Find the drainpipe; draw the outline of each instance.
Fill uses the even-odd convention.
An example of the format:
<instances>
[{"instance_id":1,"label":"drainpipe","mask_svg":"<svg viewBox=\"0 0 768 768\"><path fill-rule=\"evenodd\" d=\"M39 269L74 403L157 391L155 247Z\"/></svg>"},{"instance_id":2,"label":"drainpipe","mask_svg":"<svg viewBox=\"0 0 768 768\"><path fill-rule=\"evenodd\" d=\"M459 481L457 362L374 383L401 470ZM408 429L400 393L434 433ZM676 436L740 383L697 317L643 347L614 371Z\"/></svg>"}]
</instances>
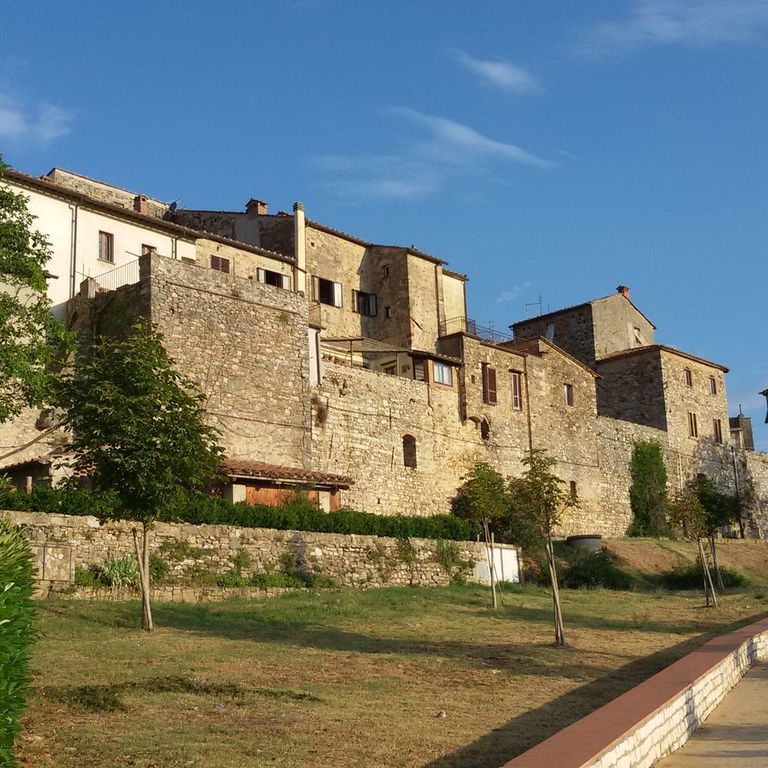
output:
<instances>
[{"instance_id":1,"label":"drainpipe","mask_svg":"<svg viewBox=\"0 0 768 768\"><path fill-rule=\"evenodd\" d=\"M744 522L743 520L741 499L740 484L735 448L732 444L730 448L733 466L735 489L740 536L741 540L745 538Z\"/></svg>"},{"instance_id":2,"label":"drainpipe","mask_svg":"<svg viewBox=\"0 0 768 768\"><path fill-rule=\"evenodd\" d=\"M77 243L78 215L79 205L75 203L72 209L71 229L70 280L70 294L69 298L75 298L77 287L77 272L76 268L77 262Z\"/></svg>"},{"instance_id":3,"label":"drainpipe","mask_svg":"<svg viewBox=\"0 0 768 768\"><path fill-rule=\"evenodd\" d=\"M294 213L295 282L295 291L307 294L306 239L306 226L304 205L300 202L296 202L293 207Z\"/></svg>"}]
</instances>

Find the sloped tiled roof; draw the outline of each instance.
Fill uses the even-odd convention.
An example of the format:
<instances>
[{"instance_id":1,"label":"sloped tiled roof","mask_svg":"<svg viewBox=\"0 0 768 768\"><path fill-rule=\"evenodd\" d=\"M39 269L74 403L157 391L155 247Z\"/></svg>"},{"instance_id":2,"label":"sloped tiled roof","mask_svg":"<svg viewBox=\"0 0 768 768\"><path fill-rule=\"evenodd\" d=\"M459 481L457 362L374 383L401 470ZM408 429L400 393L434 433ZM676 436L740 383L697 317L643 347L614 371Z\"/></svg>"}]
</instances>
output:
<instances>
[{"instance_id":1,"label":"sloped tiled roof","mask_svg":"<svg viewBox=\"0 0 768 768\"><path fill-rule=\"evenodd\" d=\"M642 346L609 354L595 361L597 365L617 359L635 355L642 354L654 351L664 351L720 370L726 373L730 371L728 368L720 364L696 356L669 346L658 344Z\"/></svg>"},{"instance_id":2,"label":"sloped tiled roof","mask_svg":"<svg viewBox=\"0 0 768 768\"><path fill-rule=\"evenodd\" d=\"M349 477L311 470L274 465L262 462L238 459L226 459L219 468L221 473L231 477L242 477L256 479L266 479L304 483L328 485L346 488L353 484L353 480Z\"/></svg>"}]
</instances>

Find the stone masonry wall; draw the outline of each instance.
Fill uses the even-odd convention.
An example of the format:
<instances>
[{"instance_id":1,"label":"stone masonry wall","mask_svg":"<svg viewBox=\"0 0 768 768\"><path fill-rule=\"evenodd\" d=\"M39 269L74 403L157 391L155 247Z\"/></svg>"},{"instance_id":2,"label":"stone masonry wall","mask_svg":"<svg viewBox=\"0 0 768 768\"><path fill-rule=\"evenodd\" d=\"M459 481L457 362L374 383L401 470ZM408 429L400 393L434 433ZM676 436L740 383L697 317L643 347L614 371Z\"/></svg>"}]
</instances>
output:
<instances>
[{"instance_id":1,"label":"stone masonry wall","mask_svg":"<svg viewBox=\"0 0 768 768\"><path fill-rule=\"evenodd\" d=\"M436 541L414 538L409 540L415 551L415 560L409 563L401 554L399 540L381 537L234 527L228 526L155 523L150 534L150 551L164 558L171 568L171 575L183 579L194 566L220 575L234 569L233 560L238 553L247 553L251 563L242 569L243 575L279 570L281 558L287 554L294 555L304 573L324 575L345 586L366 587L401 584L442 585L449 583L449 575L436 559ZM132 532L137 524L126 521L116 521L100 524L97 518L26 512L1 512L26 530L37 557L39 582L72 581L75 569L102 563L106 559L135 554ZM462 556L474 563L485 559L485 546L475 542L458 542ZM192 552L180 561L170 557L167 548L184 541Z\"/></svg>"},{"instance_id":2,"label":"stone masonry wall","mask_svg":"<svg viewBox=\"0 0 768 768\"><path fill-rule=\"evenodd\" d=\"M310 462L309 373L307 330L307 302L300 294L211 270L187 265L158 257L142 260L142 290L150 292L151 317L163 335L166 348L180 370L196 382L207 399L206 411L211 424L221 431L221 442L229 458L248 458L286 466L308 467Z\"/></svg>"},{"instance_id":3,"label":"stone masonry wall","mask_svg":"<svg viewBox=\"0 0 768 768\"><path fill-rule=\"evenodd\" d=\"M573 308L570 310L521 321L513 324L515 338L547 337L547 328L550 324L554 324L554 336L552 340L556 344L578 359L589 364L594 360L594 334L591 305L587 303Z\"/></svg>"}]
</instances>

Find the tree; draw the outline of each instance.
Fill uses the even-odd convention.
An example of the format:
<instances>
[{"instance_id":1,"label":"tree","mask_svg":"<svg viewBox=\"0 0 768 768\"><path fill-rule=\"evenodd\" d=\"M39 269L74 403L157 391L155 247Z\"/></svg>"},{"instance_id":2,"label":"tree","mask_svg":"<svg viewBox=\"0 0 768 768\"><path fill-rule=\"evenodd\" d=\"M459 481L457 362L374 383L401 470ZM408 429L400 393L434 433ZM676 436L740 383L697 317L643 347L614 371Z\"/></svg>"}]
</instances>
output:
<instances>
[{"instance_id":1,"label":"tree","mask_svg":"<svg viewBox=\"0 0 768 768\"><path fill-rule=\"evenodd\" d=\"M515 516L529 520L530 524L528 531L534 540L545 549L553 596L553 604L555 635L555 646L564 647L566 643L559 596L559 588L552 542L553 532L560 522L565 509L576 505L577 501L563 488L564 482L553 472L558 462L555 458L547 456L544 450L532 450L522 461L526 468L522 477L510 480L508 489L511 507Z\"/></svg>"},{"instance_id":2,"label":"tree","mask_svg":"<svg viewBox=\"0 0 768 768\"><path fill-rule=\"evenodd\" d=\"M134 536L142 583L143 627L152 629L149 583L148 531L157 511L165 507L182 491L198 491L210 486L215 477L221 458L216 431L204 423L203 399L192 382L175 371L162 343L162 337L147 320L138 320L125 338L103 337L86 346L76 358L74 372L62 385L62 403L67 409L73 442L75 472L88 476L94 489L114 492L127 516L142 523L143 537L141 553L135 529Z\"/></svg>"},{"instance_id":3,"label":"tree","mask_svg":"<svg viewBox=\"0 0 768 768\"><path fill-rule=\"evenodd\" d=\"M0 183L0 423L15 417L26 407L40 406L50 400L54 380L50 372L50 366L56 351L56 343L64 339L63 327L50 314L51 303L47 295L47 275L45 267L51 256L51 247L45 236L33 228L34 217L28 212L28 199ZM6 167L0 155L0 181Z\"/></svg>"},{"instance_id":4,"label":"tree","mask_svg":"<svg viewBox=\"0 0 768 768\"><path fill-rule=\"evenodd\" d=\"M715 534L719 529L739 520L739 501L737 496L723 493L717 490L712 481L705 474L699 474L693 482L692 486L706 514L705 521L705 534L708 540L712 556L716 579L718 583L718 588L724 589L718 561Z\"/></svg>"},{"instance_id":5,"label":"tree","mask_svg":"<svg viewBox=\"0 0 768 768\"><path fill-rule=\"evenodd\" d=\"M702 537L706 535L708 523L706 511L693 488L687 487L677 491L669 501L668 505L670 525L681 533L684 538L697 542L702 569L702 573L707 603L709 607L710 593L714 604L717 608L717 599L702 542Z\"/></svg>"},{"instance_id":6,"label":"tree","mask_svg":"<svg viewBox=\"0 0 768 768\"><path fill-rule=\"evenodd\" d=\"M638 441L634 447L631 459L631 472L630 501L633 518L628 530L629 536L660 536L668 533L667 522L667 492L666 488L667 476L661 445L655 441Z\"/></svg>"},{"instance_id":7,"label":"tree","mask_svg":"<svg viewBox=\"0 0 768 768\"><path fill-rule=\"evenodd\" d=\"M483 534L489 556L489 565L493 606L497 607L495 571L493 551L493 539L492 526L507 514L508 499L505 481L501 474L488 464L483 462L476 462L468 474L464 478L452 502L453 513L471 522L477 531Z\"/></svg>"}]
</instances>

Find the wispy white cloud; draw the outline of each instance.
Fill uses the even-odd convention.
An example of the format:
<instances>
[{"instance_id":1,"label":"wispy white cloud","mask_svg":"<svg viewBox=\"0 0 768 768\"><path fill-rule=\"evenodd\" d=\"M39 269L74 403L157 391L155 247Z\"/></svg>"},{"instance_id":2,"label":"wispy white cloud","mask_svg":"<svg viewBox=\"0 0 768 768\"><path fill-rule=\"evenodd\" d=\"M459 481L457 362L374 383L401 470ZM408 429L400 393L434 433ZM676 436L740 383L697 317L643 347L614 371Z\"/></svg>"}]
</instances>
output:
<instances>
[{"instance_id":1,"label":"wispy white cloud","mask_svg":"<svg viewBox=\"0 0 768 768\"><path fill-rule=\"evenodd\" d=\"M508 303L518 298L522 292L530 287L530 283L527 281L521 285L514 285L511 289L500 292L497 296L495 300L498 303Z\"/></svg>"},{"instance_id":2,"label":"wispy white cloud","mask_svg":"<svg viewBox=\"0 0 768 768\"><path fill-rule=\"evenodd\" d=\"M502 142L488 137L468 126L446 118L430 115L411 109L402 107L394 109L393 113L404 117L427 130L430 142L420 145L427 155L438 157L447 162L456 162L462 164L484 158L509 161L541 168L550 168L555 164L550 161L543 159L514 144Z\"/></svg>"},{"instance_id":3,"label":"wispy white cloud","mask_svg":"<svg viewBox=\"0 0 768 768\"><path fill-rule=\"evenodd\" d=\"M389 110L388 114L404 119L405 124L421 129L417 135L392 152L377 154L329 154L312 157L309 161L326 173L324 186L344 198L381 198L409 200L426 198L460 175L465 177L483 174L492 176L511 164L520 164L540 169L552 168L554 164L515 145L490 138L470 127L449 119L426 114L412 109L401 107Z\"/></svg>"},{"instance_id":4,"label":"wispy white cloud","mask_svg":"<svg viewBox=\"0 0 768 768\"><path fill-rule=\"evenodd\" d=\"M69 111L48 103L42 103L32 106L25 105L17 100L0 94L0 139L46 144L70 132L73 119L73 114Z\"/></svg>"},{"instance_id":5,"label":"wispy white cloud","mask_svg":"<svg viewBox=\"0 0 768 768\"><path fill-rule=\"evenodd\" d=\"M537 92L541 90L537 79L526 70L507 61L475 58L462 51L456 51L456 59L462 66L485 82L506 92L522 95Z\"/></svg>"},{"instance_id":6,"label":"wispy white cloud","mask_svg":"<svg viewBox=\"0 0 768 768\"><path fill-rule=\"evenodd\" d=\"M620 20L601 22L586 32L585 41L587 48L596 52L622 52L652 45L678 45L701 46L749 41L768 28L768 0L635 0L627 17Z\"/></svg>"}]
</instances>

